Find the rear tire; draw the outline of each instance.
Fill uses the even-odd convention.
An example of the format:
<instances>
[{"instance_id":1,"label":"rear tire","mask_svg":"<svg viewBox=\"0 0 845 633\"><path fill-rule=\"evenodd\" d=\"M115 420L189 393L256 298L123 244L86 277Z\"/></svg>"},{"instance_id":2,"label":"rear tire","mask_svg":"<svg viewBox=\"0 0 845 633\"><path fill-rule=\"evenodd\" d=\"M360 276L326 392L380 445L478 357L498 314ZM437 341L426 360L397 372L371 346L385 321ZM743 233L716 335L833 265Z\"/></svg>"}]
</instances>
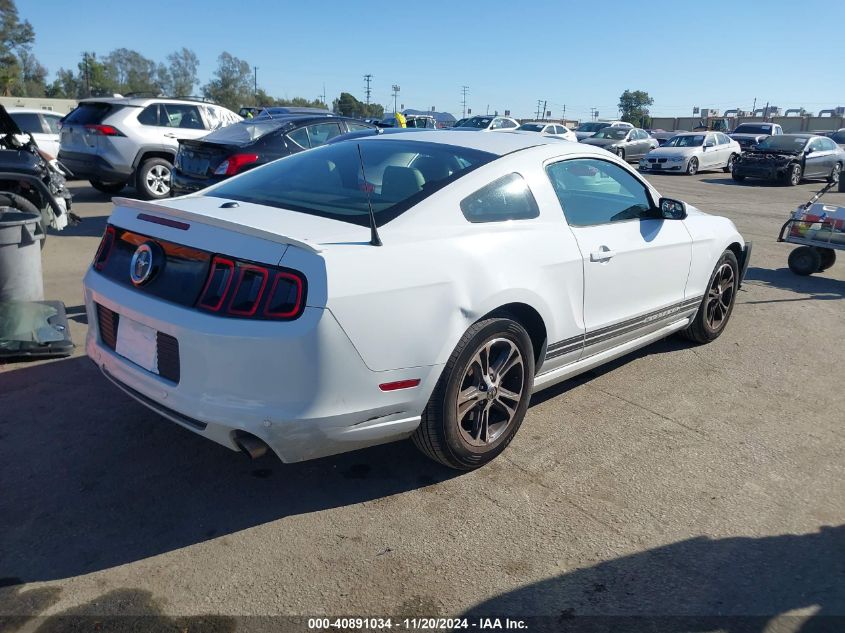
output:
<instances>
[{"instance_id":1,"label":"rear tire","mask_svg":"<svg viewBox=\"0 0 845 633\"><path fill-rule=\"evenodd\" d=\"M152 158L143 162L138 169L136 175L136 188L141 198L148 200L155 200L169 198L171 195L171 186L170 177L172 172L173 166L168 160L160 158Z\"/></svg>"},{"instance_id":2,"label":"rear tire","mask_svg":"<svg viewBox=\"0 0 845 633\"><path fill-rule=\"evenodd\" d=\"M20 195L9 192L0 192L0 207L10 207L20 212L38 215L41 219L37 222L44 236L41 241L40 246L42 251L45 247L47 236L46 229L48 224L45 220L45 214L40 210L28 199Z\"/></svg>"},{"instance_id":3,"label":"rear tire","mask_svg":"<svg viewBox=\"0 0 845 633\"><path fill-rule=\"evenodd\" d=\"M723 173L732 173L734 165L736 161L737 155L735 154L731 154L726 165L723 169Z\"/></svg>"},{"instance_id":4,"label":"rear tire","mask_svg":"<svg viewBox=\"0 0 845 633\"><path fill-rule=\"evenodd\" d=\"M836 163L832 169L831 175L827 178L829 183L839 183L841 176L842 166L840 163Z\"/></svg>"},{"instance_id":5,"label":"rear tire","mask_svg":"<svg viewBox=\"0 0 845 633\"><path fill-rule=\"evenodd\" d=\"M701 344L708 343L719 337L724 330L730 318L734 306L739 283L739 267L736 257L732 251L726 250L717 263L708 283L708 289L702 301L696 314L688 327L679 333L686 338Z\"/></svg>"},{"instance_id":6,"label":"rear tire","mask_svg":"<svg viewBox=\"0 0 845 633\"><path fill-rule=\"evenodd\" d=\"M822 257L818 250L812 247L806 246L800 246L791 252L788 259L788 266L793 273L802 276L807 276L819 271L822 264Z\"/></svg>"},{"instance_id":7,"label":"rear tire","mask_svg":"<svg viewBox=\"0 0 845 633\"><path fill-rule=\"evenodd\" d=\"M484 319L472 325L463 336L446 364L422 416L422 421L412 438L415 445L428 457L455 470L471 470L487 464L504 450L517 432L527 411L534 375L534 356L531 341L525 329L517 321L504 317Z\"/></svg>"},{"instance_id":8,"label":"rear tire","mask_svg":"<svg viewBox=\"0 0 845 633\"><path fill-rule=\"evenodd\" d=\"M836 260L836 251L830 248L823 248L819 247L817 250L820 256L821 261L818 272L822 272L833 266Z\"/></svg>"},{"instance_id":9,"label":"rear tire","mask_svg":"<svg viewBox=\"0 0 845 633\"><path fill-rule=\"evenodd\" d=\"M101 192L111 194L115 194L121 191L125 187L126 183L124 182L112 183L108 183L93 179L88 181L93 188Z\"/></svg>"},{"instance_id":10,"label":"rear tire","mask_svg":"<svg viewBox=\"0 0 845 633\"><path fill-rule=\"evenodd\" d=\"M784 176L785 184L788 186L797 186L800 182L803 175L803 171L799 163L794 163L788 167Z\"/></svg>"},{"instance_id":11,"label":"rear tire","mask_svg":"<svg viewBox=\"0 0 845 633\"><path fill-rule=\"evenodd\" d=\"M687 168L686 173L691 176L696 175L698 171L699 166L698 159L694 157L692 157L689 162Z\"/></svg>"},{"instance_id":12,"label":"rear tire","mask_svg":"<svg viewBox=\"0 0 845 633\"><path fill-rule=\"evenodd\" d=\"M625 150L621 148L618 148L616 152L618 157L622 160L625 161Z\"/></svg>"}]
</instances>

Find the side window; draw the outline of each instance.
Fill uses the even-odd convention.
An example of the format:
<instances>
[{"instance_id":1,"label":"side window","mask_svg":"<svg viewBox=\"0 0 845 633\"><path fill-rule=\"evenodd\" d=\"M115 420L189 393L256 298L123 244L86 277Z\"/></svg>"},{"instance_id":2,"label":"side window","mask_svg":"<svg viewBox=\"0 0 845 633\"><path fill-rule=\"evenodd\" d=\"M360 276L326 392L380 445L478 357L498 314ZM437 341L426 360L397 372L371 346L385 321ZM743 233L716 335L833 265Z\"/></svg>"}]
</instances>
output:
<instances>
[{"instance_id":1,"label":"side window","mask_svg":"<svg viewBox=\"0 0 845 633\"><path fill-rule=\"evenodd\" d=\"M549 165L546 170L562 208L567 221L572 226L589 226L635 219L656 218L647 189L637 178L620 166L597 159L571 159Z\"/></svg>"},{"instance_id":2,"label":"side window","mask_svg":"<svg viewBox=\"0 0 845 633\"><path fill-rule=\"evenodd\" d=\"M565 128L562 126L555 126L555 133L561 135L565 134L566 132Z\"/></svg>"},{"instance_id":3,"label":"side window","mask_svg":"<svg viewBox=\"0 0 845 633\"><path fill-rule=\"evenodd\" d=\"M302 149L307 149L311 147L308 136L308 132L305 126L292 131L287 134L288 138Z\"/></svg>"},{"instance_id":4,"label":"side window","mask_svg":"<svg viewBox=\"0 0 845 633\"><path fill-rule=\"evenodd\" d=\"M10 115L17 125L23 132L30 133L44 133L43 125L40 117L38 113L16 112L12 112Z\"/></svg>"},{"instance_id":5,"label":"side window","mask_svg":"<svg viewBox=\"0 0 845 633\"><path fill-rule=\"evenodd\" d=\"M153 104L146 107L138 116L137 120L144 125L157 126L159 125L158 104Z\"/></svg>"},{"instance_id":6,"label":"side window","mask_svg":"<svg viewBox=\"0 0 845 633\"><path fill-rule=\"evenodd\" d=\"M816 139L812 140L808 148L809 149L813 151L819 151L823 150L823 146L822 139Z\"/></svg>"},{"instance_id":7,"label":"side window","mask_svg":"<svg viewBox=\"0 0 845 633\"><path fill-rule=\"evenodd\" d=\"M510 220L528 219L538 217L539 209L535 199L523 177L516 173L511 173L496 180L475 192L463 200L460 204L464 217L470 222L475 223L498 222Z\"/></svg>"},{"instance_id":8,"label":"side window","mask_svg":"<svg viewBox=\"0 0 845 633\"><path fill-rule=\"evenodd\" d=\"M43 118L47 125L50 133L57 134L60 132L59 125L60 116L44 114Z\"/></svg>"},{"instance_id":9,"label":"side window","mask_svg":"<svg viewBox=\"0 0 845 633\"><path fill-rule=\"evenodd\" d=\"M501 127L504 128L513 128L518 127L515 123L509 120L506 119L502 121L502 123Z\"/></svg>"},{"instance_id":10,"label":"side window","mask_svg":"<svg viewBox=\"0 0 845 633\"><path fill-rule=\"evenodd\" d=\"M504 127L503 122L504 124L504 121L500 119L495 119L492 123L490 127L490 129L494 130L496 129L500 129Z\"/></svg>"},{"instance_id":11,"label":"side window","mask_svg":"<svg viewBox=\"0 0 845 633\"><path fill-rule=\"evenodd\" d=\"M334 122L329 123L320 123L307 126L311 147L317 147L324 144L330 139L337 136L341 133L339 125Z\"/></svg>"},{"instance_id":12,"label":"side window","mask_svg":"<svg viewBox=\"0 0 845 633\"><path fill-rule=\"evenodd\" d=\"M350 132L355 131L365 130L372 129L372 126L366 124L346 121L346 124Z\"/></svg>"},{"instance_id":13,"label":"side window","mask_svg":"<svg viewBox=\"0 0 845 633\"><path fill-rule=\"evenodd\" d=\"M829 138L821 139L821 150L836 150L836 144Z\"/></svg>"},{"instance_id":14,"label":"side window","mask_svg":"<svg viewBox=\"0 0 845 633\"><path fill-rule=\"evenodd\" d=\"M160 125L168 127L191 129L206 129L201 117L198 108L192 105L160 103Z\"/></svg>"}]
</instances>

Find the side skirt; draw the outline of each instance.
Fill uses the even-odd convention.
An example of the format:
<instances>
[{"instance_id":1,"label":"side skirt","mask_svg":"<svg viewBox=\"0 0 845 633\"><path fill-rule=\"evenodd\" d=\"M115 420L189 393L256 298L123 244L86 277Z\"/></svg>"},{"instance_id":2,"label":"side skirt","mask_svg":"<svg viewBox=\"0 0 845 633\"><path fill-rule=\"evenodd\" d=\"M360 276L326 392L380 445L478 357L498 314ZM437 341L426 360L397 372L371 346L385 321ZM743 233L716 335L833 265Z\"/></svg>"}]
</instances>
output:
<instances>
[{"instance_id":1,"label":"side skirt","mask_svg":"<svg viewBox=\"0 0 845 633\"><path fill-rule=\"evenodd\" d=\"M627 342L619 346L582 359L548 372L537 375L534 380L533 393L537 392L633 351L665 337L688 326L692 317L686 317L667 325L653 332Z\"/></svg>"}]
</instances>

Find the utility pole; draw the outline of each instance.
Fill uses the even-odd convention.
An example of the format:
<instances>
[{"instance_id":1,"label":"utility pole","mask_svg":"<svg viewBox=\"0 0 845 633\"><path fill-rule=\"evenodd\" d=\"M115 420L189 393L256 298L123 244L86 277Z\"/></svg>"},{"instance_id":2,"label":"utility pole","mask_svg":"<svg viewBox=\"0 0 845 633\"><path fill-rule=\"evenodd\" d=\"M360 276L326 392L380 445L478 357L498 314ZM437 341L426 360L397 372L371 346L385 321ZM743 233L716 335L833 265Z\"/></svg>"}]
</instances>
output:
<instances>
[{"instance_id":1,"label":"utility pole","mask_svg":"<svg viewBox=\"0 0 845 633\"><path fill-rule=\"evenodd\" d=\"M257 73L258 67L254 65L254 101L256 106L258 106L259 105L257 99Z\"/></svg>"},{"instance_id":2,"label":"utility pole","mask_svg":"<svg viewBox=\"0 0 845 633\"><path fill-rule=\"evenodd\" d=\"M769 102L767 101L764 112L764 119L768 119L769 115Z\"/></svg>"},{"instance_id":3,"label":"utility pole","mask_svg":"<svg viewBox=\"0 0 845 633\"><path fill-rule=\"evenodd\" d=\"M756 110L756 98L755 96L753 103L751 115L754 116L755 116Z\"/></svg>"},{"instance_id":4,"label":"utility pole","mask_svg":"<svg viewBox=\"0 0 845 633\"><path fill-rule=\"evenodd\" d=\"M89 67L89 57L87 52L84 52L83 55L84 68L85 72L86 94L87 98L91 96L90 82Z\"/></svg>"},{"instance_id":5,"label":"utility pole","mask_svg":"<svg viewBox=\"0 0 845 633\"><path fill-rule=\"evenodd\" d=\"M366 98L366 105L370 105L371 90L371 86L370 86L373 75L371 74L365 74L364 77L366 84L365 92Z\"/></svg>"},{"instance_id":6,"label":"utility pole","mask_svg":"<svg viewBox=\"0 0 845 633\"><path fill-rule=\"evenodd\" d=\"M542 115L542 119L540 120L545 120L547 109L546 111L547 106L547 102L548 101L544 100L543 105Z\"/></svg>"},{"instance_id":7,"label":"utility pole","mask_svg":"<svg viewBox=\"0 0 845 633\"><path fill-rule=\"evenodd\" d=\"M463 84L462 89L462 118L466 118L467 102L467 96L469 87Z\"/></svg>"},{"instance_id":8,"label":"utility pole","mask_svg":"<svg viewBox=\"0 0 845 633\"><path fill-rule=\"evenodd\" d=\"M563 108L563 110L562 119L565 124L566 118L566 106L564 103Z\"/></svg>"},{"instance_id":9,"label":"utility pole","mask_svg":"<svg viewBox=\"0 0 845 633\"><path fill-rule=\"evenodd\" d=\"M537 106L535 114L535 119L538 120L539 120L540 116L540 110L541 100L538 99L537 102Z\"/></svg>"},{"instance_id":10,"label":"utility pole","mask_svg":"<svg viewBox=\"0 0 845 633\"><path fill-rule=\"evenodd\" d=\"M322 100L323 104L326 105L327 105L326 97L325 84L326 83L323 83Z\"/></svg>"},{"instance_id":11,"label":"utility pole","mask_svg":"<svg viewBox=\"0 0 845 633\"><path fill-rule=\"evenodd\" d=\"M400 91L400 86L396 84L392 84L392 94L394 101L394 115L396 114L397 110L397 98Z\"/></svg>"}]
</instances>

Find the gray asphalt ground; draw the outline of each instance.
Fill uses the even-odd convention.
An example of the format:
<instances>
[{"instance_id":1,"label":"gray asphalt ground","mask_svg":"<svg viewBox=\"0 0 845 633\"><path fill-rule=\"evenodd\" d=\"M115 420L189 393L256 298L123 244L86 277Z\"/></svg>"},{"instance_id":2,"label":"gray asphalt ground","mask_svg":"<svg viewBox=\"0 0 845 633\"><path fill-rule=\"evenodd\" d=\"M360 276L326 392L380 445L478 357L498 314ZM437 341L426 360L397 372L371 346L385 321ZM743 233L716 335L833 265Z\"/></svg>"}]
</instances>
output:
<instances>
[{"instance_id":1,"label":"gray asphalt ground","mask_svg":"<svg viewBox=\"0 0 845 633\"><path fill-rule=\"evenodd\" d=\"M845 615L845 353L845 253L830 271L807 278L795 277L785 266L791 246L774 241L780 225L822 182L795 187L734 183L726 173L712 172L695 176L649 176L663 193L733 219L744 236L754 241L753 262L724 336L706 347L671 338L535 397L523 427L506 453L480 471L458 475L425 460L408 442L286 466L271 457L252 462L156 416L109 385L84 355L86 325L80 281L92 257L110 210L109 198L78 182L73 191L83 224L49 236L44 256L46 296L66 303L78 351L68 360L0 365L0 611L6 631L65 630L64 616L161 615L173 630L247 630L252 622L236 615L456 615L460 614L545 615L563 623L582 615L790 615L777 630L797 630L809 621L834 626L824 615ZM831 193L826 201L845 204L845 194Z\"/></svg>"}]
</instances>

